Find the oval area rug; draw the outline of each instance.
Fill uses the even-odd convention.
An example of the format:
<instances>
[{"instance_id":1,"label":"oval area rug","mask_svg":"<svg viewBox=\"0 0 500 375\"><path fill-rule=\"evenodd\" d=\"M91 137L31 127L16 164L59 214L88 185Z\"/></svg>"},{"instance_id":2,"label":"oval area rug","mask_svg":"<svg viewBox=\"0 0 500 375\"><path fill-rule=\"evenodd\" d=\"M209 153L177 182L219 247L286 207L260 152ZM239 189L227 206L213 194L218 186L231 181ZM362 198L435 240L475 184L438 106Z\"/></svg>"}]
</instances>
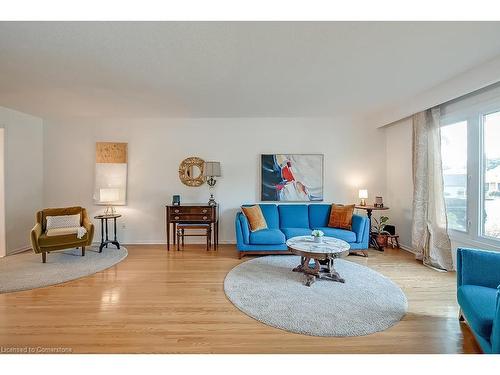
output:
<instances>
[{"instance_id":1,"label":"oval area rug","mask_svg":"<svg viewBox=\"0 0 500 375\"><path fill-rule=\"evenodd\" d=\"M318 336L360 336L382 331L394 325L407 313L407 300L402 290L388 278L369 268L352 262L340 259L335 261L335 268L345 280L344 284L327 280L318 280L310 287L304 286L305 275L291 270L300 263L300 256L266 256L247 261L233 268L227 275L224 282L224 290L230 301L239 309L256 320L277 328L296 333Z\"/></svg>"},{"instance_id":2,"label":"oval area rug","mask_svg":"<svg viewBox=\"0 0 500 375\"><path fill-rule=\"evenodd\" d=\"M31 251L5 257L0 259L0 293L4 293L38 288L57 284L91 275L108 268L118 263L127 257L128 253L126 248L116 249L113 247L103 249L102 253L98 253L98 247L86 247L86 254L82 258L80 249L71 249L54 252L47 254L47 263L42 263L40 254L36 254Z\"/></svg>"}]
</instances>

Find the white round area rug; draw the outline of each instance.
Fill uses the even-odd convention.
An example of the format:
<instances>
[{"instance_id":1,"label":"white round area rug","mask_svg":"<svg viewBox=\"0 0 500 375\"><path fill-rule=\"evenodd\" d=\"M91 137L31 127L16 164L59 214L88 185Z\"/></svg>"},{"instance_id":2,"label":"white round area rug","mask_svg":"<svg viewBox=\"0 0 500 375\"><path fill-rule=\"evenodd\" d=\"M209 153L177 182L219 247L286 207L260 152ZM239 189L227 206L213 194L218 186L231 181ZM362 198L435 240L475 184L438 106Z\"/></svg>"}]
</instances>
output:
<instances>
[{"instance_id":1,"label":"white round area rug","mask_svg":"<svg viewBox=\"0 0 500 375\"><path fill-rule=\"evenodd\" d=\"M247 261L233 268L227 275L224 282L225 294L236 307L256 320L277 328L292 332L316 336L360 336L382 331L392 326L402 319L407 310L407 300L402 290L388 278L369 268L346 260L335 260L335 268L345 280L345 284L326 280L317 280L311 287L304 286L305 275L291 270L300 263L300 256L266 256Z\"/></svg>"},{"instance_id":2,"label":"white round area rug","mask_svg":"<svg viewBox=\"0 0 500 375\"><path fill-rule=\"evenodd\" d=\"M97 273L114 265L126 258L128 254L127 249L122 246L118 249L111 247L103 249L102 253L98 253L98 247L86 247L85 256L81 257L81 249L71 249L58 251L47 254L47 263L42 263L41 256L30 251L19 254L8 256L4 258L0 258L0 293L4 293L38 288L61 283Z\"/></svg>"}]
</instances>

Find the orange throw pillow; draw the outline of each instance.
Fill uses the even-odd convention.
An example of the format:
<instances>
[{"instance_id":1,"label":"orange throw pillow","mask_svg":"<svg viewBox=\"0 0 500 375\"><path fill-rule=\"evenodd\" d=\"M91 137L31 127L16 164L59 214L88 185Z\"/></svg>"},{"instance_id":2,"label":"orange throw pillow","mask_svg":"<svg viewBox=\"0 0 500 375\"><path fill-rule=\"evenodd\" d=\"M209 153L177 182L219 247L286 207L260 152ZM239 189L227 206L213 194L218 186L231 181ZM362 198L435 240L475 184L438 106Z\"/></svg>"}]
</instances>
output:
<instances>
[{"instance_id":1,"label":"orange throw pillow","mask_svg":"<svg viewBox=\"0 0 500 375\"><path fill-rule=\"evenodd\" d=\"M248 207L241 207L243 213L248 220L250 226L250 230L253 232L264 229L268 229L267 223L262 213L262 211L259 205L255 205Z\"/></svg>"},{"instance_id":2,"label":"orange throw pillow","mask_svg":"<svg viewBox=\"0 0 500 375\"><path fill-rule=\"evenodd\" d=\"M352 230L352 218L354 210L355 205L348 205L332 204L329 220L328 227Z\"/></svg>"}]
</instances>

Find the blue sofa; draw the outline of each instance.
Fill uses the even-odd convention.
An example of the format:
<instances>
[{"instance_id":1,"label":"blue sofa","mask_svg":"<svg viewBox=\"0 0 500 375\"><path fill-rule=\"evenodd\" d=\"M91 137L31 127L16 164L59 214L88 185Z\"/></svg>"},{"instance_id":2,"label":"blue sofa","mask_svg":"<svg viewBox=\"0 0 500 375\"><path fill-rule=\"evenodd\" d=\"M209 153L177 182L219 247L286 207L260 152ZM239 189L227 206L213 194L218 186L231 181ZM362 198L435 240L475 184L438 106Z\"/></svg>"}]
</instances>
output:
<instances>
[{"instance_id":1,"label":"blue sofa","mask_svg":"<svg viewBox=\"0 0 500 375\"><path fill-rule=\"evenodd\" d=\"M347 230L328 227L331 205L327 204L259 204L267 223L268 229L250 232L247 217L241 212L237 213L235 222L237 245L240 259L243 255L289 253L286 240L292 237L304 235L310 235L312 230L317 229L321 230L328 236L341 239L349 243L352 251L368 250L369 222L367 217L353 214L352 223L352 230Z\"/></svg>"},{"instance_id":2,"label":"blue sofa","mask_svg":"<svg viewBox=\"0 0 500 375\"><path fill-rule=\"evenodd\" d=\"M459 248L457 251L457 297L460 308L460 321L465 318L477 341L484 353L500 353L500 253L496 252Z\"/></svg>"}]
</instances>

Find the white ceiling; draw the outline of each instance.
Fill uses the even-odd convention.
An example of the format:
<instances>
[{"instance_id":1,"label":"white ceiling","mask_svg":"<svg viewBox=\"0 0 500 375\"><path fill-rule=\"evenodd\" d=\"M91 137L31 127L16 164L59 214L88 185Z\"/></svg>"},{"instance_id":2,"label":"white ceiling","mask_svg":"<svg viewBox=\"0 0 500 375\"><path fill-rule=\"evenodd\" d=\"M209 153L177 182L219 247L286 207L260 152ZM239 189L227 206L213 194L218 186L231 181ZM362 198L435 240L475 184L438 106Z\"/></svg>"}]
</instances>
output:
<instances>
[{"instance_id":1,"label":"white ceiling","mask_svg":"<svg viewBox=\"0 0 500 375\"><path fill-rule=\"evenodd\" d=\"M363 115L416 95L500 54L500 22L320 22L4 22L0 22L0 105L43 117L72 116L162 117L290 117Z\"/></svg>"}]
</instances>

